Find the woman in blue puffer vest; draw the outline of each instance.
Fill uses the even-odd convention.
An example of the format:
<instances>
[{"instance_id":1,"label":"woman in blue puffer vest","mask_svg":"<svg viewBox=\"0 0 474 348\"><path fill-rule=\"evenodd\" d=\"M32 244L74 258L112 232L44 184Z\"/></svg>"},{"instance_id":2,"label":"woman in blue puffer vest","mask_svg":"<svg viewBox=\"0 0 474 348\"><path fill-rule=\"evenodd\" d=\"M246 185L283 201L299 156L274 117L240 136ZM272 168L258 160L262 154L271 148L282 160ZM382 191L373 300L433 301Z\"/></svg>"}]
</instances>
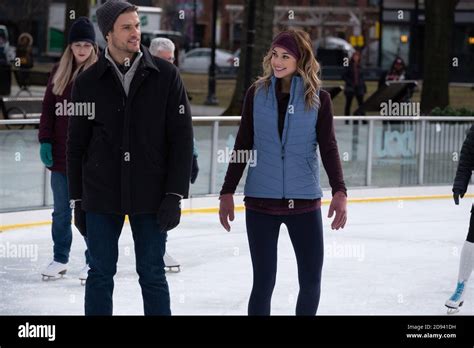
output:
<instances>
[{"instance_id":1,"label":"woman in blue puffer vest","mask_svg":"<svg viewBox=\"0 0 474 348\"><path fill-rule=\"evenodd\" d=\"M321 209L322 191L320 187L318 148L331 185L333 196L327 217L337 214L331 225L333 229L344 228L347 219L346 210L347 195L334 130L331 99L328 93L320 89L321 83L318 77L320 67L314 56L309 35L302 30L288 30L277 35L263 61L263 75L248 90L245 98L241 121L234 149L220 195L220 222L226 230L230 231L229 221L234 220L234 206L233 195L247 163L250 162L245 187L246 224L253 269L253 286L248 307L248 315L270 315L271 298L276 279L277 245L281 223L286 225L296 254L300 290L296 306L296 315L315 315L319 304L323 258L323 235Z\"/></svg>"}]
</instances>

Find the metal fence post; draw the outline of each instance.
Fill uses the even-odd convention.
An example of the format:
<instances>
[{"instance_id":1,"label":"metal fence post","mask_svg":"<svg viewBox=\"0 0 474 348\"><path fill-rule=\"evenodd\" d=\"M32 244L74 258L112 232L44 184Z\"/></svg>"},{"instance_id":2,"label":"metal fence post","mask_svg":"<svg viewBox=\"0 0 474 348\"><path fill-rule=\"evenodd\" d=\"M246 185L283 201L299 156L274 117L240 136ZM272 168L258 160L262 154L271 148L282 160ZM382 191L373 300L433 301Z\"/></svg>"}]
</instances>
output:
<instances>
[{"instance_id":1,"label":"metal fence post","mask_svg":"<svg viewBox=\"0 0 474 348\"><path fill-rule=\"evenodd\" d=\"M217 165L217 151L218 145L219 125L219 121L214 121L213 124L212 134L211 153L211 160L209 188L209 193L212 194L216 193L216 187Z\"/></svg>"},{"instance_id":2,"label":"metal fence post","mask_svg":"<svg viewBox=\"0 0 474 348\"><path fill-rule=\"evenodd\" d=\"M369 132L368 136L367 153L367 158L366 179L366 186L371 186L372 180L372 161L374 134L374 120L369 120Z\"/></svg>"},{"instance_id":3,"label":"metal fence post","mask_svg":"<svg viewBox=\"0 0 474 348\"><path fill-rule=\"evenodd\" d=\"M422 185L424 181L424 174L425 144L426 123L426 121L425 120L421 120L420 143L420 148L418 168L418 184Z\"/></svg>"}]
</instances>

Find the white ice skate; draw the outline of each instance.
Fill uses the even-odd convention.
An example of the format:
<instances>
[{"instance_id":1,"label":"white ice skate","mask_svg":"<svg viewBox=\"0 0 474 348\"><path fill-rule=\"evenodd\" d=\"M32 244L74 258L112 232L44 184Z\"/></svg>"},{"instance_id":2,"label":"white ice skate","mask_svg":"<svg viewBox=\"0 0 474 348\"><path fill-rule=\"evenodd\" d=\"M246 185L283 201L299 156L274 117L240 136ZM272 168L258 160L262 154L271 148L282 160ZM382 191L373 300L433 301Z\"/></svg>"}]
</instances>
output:
<instances>
[{"instance_id":1,"label":"white ice skate","mask_svg":"<svg viewBox=\"0 0 474 348\"><path fill-rule=\"evenodd\" d=\"M67 264L60 263L55 261L53 261L41 272L43 281L62 278L67 271Z\"/></svg>"},{"instance_id":2,"label":"white ice skate","mask_svg":"<svg viewBox=\"0 0 474 348\"><path fill-rule=\"evenodd\" d=\"M86 264L79 274L79 278L81 282L81 285L85 285L86 281L88 277L88 272L90 269L89 265Z\"/></svg>"},{"instance_id":3,"label":"white ice skate","mask_svg":"<svg viewBox=\"0 0 474 348\"><path fill-rule=\"evenodd\" d=\"M163 258L165 266L165 270L169 272L177 273L180 272L180 264L166 252Z\"/></svg>"},{"instance_id":4,"label":"white ice skate","mask_svg":"<svg viewBox=\"0 0 474 348\"><path fill-rule=\"evenodd\" d=\"M458 312L459 312L460 308L463 304L463 300L465 288L465 283L463 280L462 282L458 282L457 285L456 289L452 296L447 300L445 305L448 309L446 314L454 314Z\"/></svg>"}]
</instances>

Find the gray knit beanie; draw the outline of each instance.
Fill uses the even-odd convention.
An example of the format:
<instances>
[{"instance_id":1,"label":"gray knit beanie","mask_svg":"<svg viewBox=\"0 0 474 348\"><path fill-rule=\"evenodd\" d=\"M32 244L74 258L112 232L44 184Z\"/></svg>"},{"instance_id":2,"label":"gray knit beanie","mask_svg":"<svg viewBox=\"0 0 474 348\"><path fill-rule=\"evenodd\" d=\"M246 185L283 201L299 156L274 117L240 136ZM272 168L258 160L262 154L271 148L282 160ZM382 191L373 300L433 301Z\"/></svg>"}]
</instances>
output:
<instances>
[{"instance_id":1,"label":"gray knit beanie","mask_svg":"<svg viewBox=\"0 0 474 348\"><path fill-rule=\"evenodd\" d=\"M118 16L122 13L127 9L136 6L128 2L117 0L109 0L97 9L96 14L98 25L100 30L105 38L109 32L113 29L113 26Z\"/></svg>"}]
</instances>

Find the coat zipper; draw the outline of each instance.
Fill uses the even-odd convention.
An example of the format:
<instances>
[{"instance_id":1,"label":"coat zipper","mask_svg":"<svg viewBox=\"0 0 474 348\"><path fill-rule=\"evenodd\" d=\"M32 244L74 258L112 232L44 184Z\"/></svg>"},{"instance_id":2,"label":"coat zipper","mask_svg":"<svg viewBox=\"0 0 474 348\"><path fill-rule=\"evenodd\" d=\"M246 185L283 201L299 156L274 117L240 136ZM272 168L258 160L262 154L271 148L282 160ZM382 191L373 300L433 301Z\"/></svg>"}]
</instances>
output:
<instances>
[{"instance_id":1,"label":"coat zipper","mask_svg":"<svg viewBox=\"0 0 474 348\"><path fill-rule=\"evenodd\" d=\"M285 199L285 155L284 151L285 149L283 144L281 150L282 150L281 154L282 162L282 181L283 191L283 195L282 199Z\"/></svg>"},{"instance_id":2,"label":"coat zipper","mask_svg":"<svg viewBox=\"0 0 474 348\"><path fill-rule=\"evenodd\" d=\"M282 131L282 135L280 139L281 150L282 170L282 192L283 194L282 199L285 199L285 146L283 142L283 138L284 134ZM277 102L277 106L276 111L277 111L276 115L277 125L277 133L278 131L278 121L279 117L278 102L276 95L276 84L275 82L274 89L274 95Z\"/></svg>"}]
</instances>

